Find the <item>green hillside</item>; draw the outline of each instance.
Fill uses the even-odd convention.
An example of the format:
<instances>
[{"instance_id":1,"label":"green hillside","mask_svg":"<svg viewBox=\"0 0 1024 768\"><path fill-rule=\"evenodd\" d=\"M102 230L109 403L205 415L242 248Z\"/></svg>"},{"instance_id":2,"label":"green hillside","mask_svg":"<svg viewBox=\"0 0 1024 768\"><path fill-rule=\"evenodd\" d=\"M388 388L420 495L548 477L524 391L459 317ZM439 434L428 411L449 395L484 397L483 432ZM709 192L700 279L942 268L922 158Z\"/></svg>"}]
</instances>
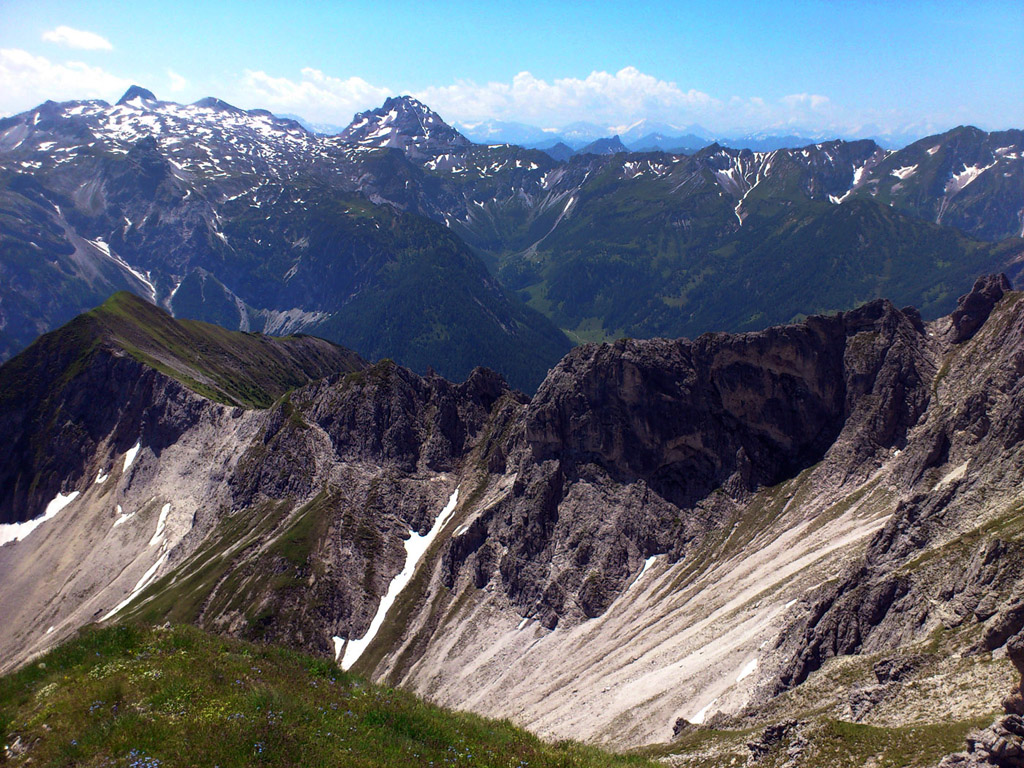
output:
<instances>
[{"instance_id":1,"label":"green hillside","mask_svg":"<svg viewBox=\"0 0 1024 768\"><path fill-rule=\"evenodd\" d=\"M54 332L45 335L24 352L0 367L0 392L4 401L38 390L32 382L40 369L61 373L59 379L67 382L82 370L93 354L103 347L127 355L170 376L196 392L218 402L250 408L266 408L287 391L336 372L352 372L366 366L355 353L324 340L305 336L277 338L228 330L205 322L175 319L161 309L128 292L118 292L99 307L80 316Z\"/></svg>"},{"instance_id":2,"label":"green hillside","mask_svg":"<svg viewBox=\"0 0 1024 768\"><path fill-rule=\"evenodd\" d=\"M351 768L410 766L473 766L481 768L570 768L656 765L639 757L614 755L570 742L548 744L505 721L496 721L427 704L408 693L371 684L342 671L332 662L285 650L228 640L183 626L164 629L120 626L82 631L80 636L16 673L0 679L0 734L7 752L0 762L11 765L171 767L178 766L344 766Z\"/></svg>"},{"instance_id":3,"label":"green hillside","mask_svg":"<svg viewBox=\"0 0 1024 768\"><path fill-rule=\"evenodd\" d=\"M622 185L611 172L590 180L575 205L574 215L563 220L535 249L499 257L501 281L578 341L600 341L625 335L643 338L695 336L708 331L748 331L797 320L807 315L849 309L880 296L919 307L927 320L951 311L978 274L1005 269L1024 252L1024 242L1017 238L994 243L975 240L952 228L944 228L898 212L873 200L855 199L841 206L757 188L743 203L743 226L738 224L734 200L724 197L710 180L693 177L688 194L667 195L661 178Z\"/></svg>"}]
</instances>

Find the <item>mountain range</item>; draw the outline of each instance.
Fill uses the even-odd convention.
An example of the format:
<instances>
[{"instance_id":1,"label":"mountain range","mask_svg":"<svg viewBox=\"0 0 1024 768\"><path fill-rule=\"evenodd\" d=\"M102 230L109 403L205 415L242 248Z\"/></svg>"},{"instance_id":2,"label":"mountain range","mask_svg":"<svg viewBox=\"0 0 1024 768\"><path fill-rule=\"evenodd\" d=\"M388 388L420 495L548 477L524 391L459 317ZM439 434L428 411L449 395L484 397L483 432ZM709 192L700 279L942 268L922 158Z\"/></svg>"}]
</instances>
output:
<instances>
[{"instance_id":1,"label":"mountain range","mask_svg":"<svg viewBox=\"0 0 1024 768\"><path fill-rule=\"evenodd\" d=\"M352 708L346 735L396 733L446 760L474 762L466 744L439 732L438 715L392 705L395 686L437 704L510 720L548 739L575 738L681 765L1020 765L1024 753L1024 131L986 133L970 126L928 137L892 152L869 139L750 151L715 143L686 152L629 152L626 130L577 150L477 143L407 95L358 115L334 136L213 98L182 106L135 85L114 106L102 101L49 102L0 122L0 728L5 760L96 763L127 744L124 723L161 718L236 735L229 713L212 700L239 702L226 670L254 658L234 682L246 714L276 735L283 700L323 685L346 685L347 694L387 706ZM168 659L178 644L215 658L200 697ZM288 694L271 692L253 647L287 647ZM80 746L65 726L94 706L117 713ZM514 764L508 725L478 725L505 746L476 761ZM570 744L528 753L578 763ZM68 689L81 679L83 691L100 691L92 705ZM121 655L85 669L82 654Z\"/></svg>"},{"instance_id":2,"label":"mountain range","mask_svg":"<svg viewBox=\"0 0 1024 768\"><path fill-rule=\"evenodd\" d=\"M0 660L9 671L91 623L194 624L210 632L303 650L389 686L398 685L438 703L511 719L548 738L580 738L618 748L662 743L659 754L725 766L741 759L770 766L780 755L797 765L859 765L878 755L935 763L947 752L970 750L943 765L975 765L1019 747L1024 621L1021 603L1024 303L1003 275L979 279L950 315L925 324L917 311L880 299L853 310L751 333L582 345L567 354L529 398L481 368L459 385L385 361L373 365L327 342L302 337L274 339L181 320L127 292L42 338L0 368L0 430L20 438L2 445ZM11 721L13 732L35 733L32 724Z\"/></svg>"},{"instance_id":3,"label":"mountain range","mask_svg":"<svg viewBox=\"0 0 1024 768\"><path fill-rule=\"evenodd\" d=\"M490 120L455 123L455 127L474 142L484 144L509 143L531 148L545 149L561 141L575 151L592 142L618 135L631 152L662 151L691 154L714 143L741 150L762 151L801 147L835 138L849 139L870 138L887 149L900 149L924 137L924 131L882 132L875 126L867 126L856 136L827 135L819 131L795 129L771 131L715 133L697 124L682 126L646 119L641 119L627 125L604 126L583 121L572 123L562 128L541 128L517 122ZM343 129L337 126L319 126L326 133L340 133Z\"/></svg>"},{"instance_id":4,"label":"mountain range","mask_svg":"<svg viewBox=\"0 0 1024 768\"><path fill-rule=\"evenodd\" d=\"M158 100L150 91L134 86L114 106L98 101L52 103L0 121L0 276L0 353L4 358L118 290L130 290L182 316L255 332L317 334L351 347L368 359L390 357L417 370L463 379L477 364L492 367L529 392L574 342L633 336L694 336L709 330L751 330L821 312L840 310L881 295L919 306L927 319L948 311L976 273L1001 270L1018 275L1024 227L1022 133L960 128L891 152L870 141L836 141L757 153L712 144L691 155L619 152L621 143L559 161L536 149L472 143L418 100L400 96L358 116L339 136L320 136L262 110L243 111L211 97L187 106Z\"/></svg>"},{"instance_id":5,"label":"mountain range","mask_svg":"<svg viewBox=\"0 0 1024 768\"><path fill-rule=\"evenodd\" d=\"M7 357L37 335L125 288L184 315L246 330L273 333L314 332L345 342L373 359L392 355L423 370L430 364L452 377L464 376L476 363L498 367L519 386L531 389L570 345L547 320L505 292L463 242L428 218L403 211L404 206L378 205L389 195L414 197L418 191L401 178L418 172L400 153L376 152L364 158L364 148L338 139L322 141L295 124L260 111L244 112L210 98L186 107L159 101L144 89L131 89L114 107L96 102L42 105L36 112L0 122L0 174L4 179L0 233L6 242L0 267L5 283L1 348Z\"/></svg>"}]
</instances>

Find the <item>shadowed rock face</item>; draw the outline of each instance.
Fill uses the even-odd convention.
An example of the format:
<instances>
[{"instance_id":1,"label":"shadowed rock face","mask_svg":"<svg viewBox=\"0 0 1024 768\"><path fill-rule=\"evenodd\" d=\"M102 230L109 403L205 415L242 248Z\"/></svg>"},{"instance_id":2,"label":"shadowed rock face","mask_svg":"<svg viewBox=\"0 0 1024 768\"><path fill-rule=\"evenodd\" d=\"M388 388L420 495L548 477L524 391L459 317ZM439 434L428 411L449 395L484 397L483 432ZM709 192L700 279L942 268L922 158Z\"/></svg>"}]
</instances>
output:
<instances>
[{"instance_id":1,"label":"shadowed rock face","mask_svg":"<svg viewBox=\"0 0 1024 768\"><path fill-rule=\"evenodd\" d=\"M454 545L445 559L448 584L468 560L479 585L498 575L520 612L554 628L562 615L576 619L599 615L634 574L637 558L667 552L679 558L690 540L722 522L720 514L699 504L719 487L735 498L790 477L821 459L845 427L843 472L853 472L878 451L901 445L929 402L925 382L933 367L922 349L927 345L914 319L882 300L850 312L745 335L710 334L693 341L633 340L577 348L552 371L525 412L513 491L489 516L488 535ZM614 505L597 489L617 488Z\"/></svg>"},{"instance_id":2,"label":"shadowed rock face","mask_svg":"<svg viewBox=\"0 0 1024 768\"><path fill-rule=\"evenodd\" d=\"M1007 654L1021 678L1016 689L1004 701L1004 708L1008 714L1024 715L1024 621L1022 627L1006 644Z\"/></svg>"},{"instance_id":3,"label":"shadowed rock face","mask_svg":"<svg viewBox=\"0 0 1024 768\"><path fill-rule=\"evenodd\" d=\"M597 463L614 477L641 478L676 506L688 506L734 476L745 490L779 481L818 460L831 445L849 418L864 422L864 438L878 448L897 444L925 406L927 395L919 391L925 362L918 349L920 336L911 319L883 300L852 312L808 319L807 323L736 336L712 333L694 341L623 341L610 346L588 346L573 352L551 373L528 410L524 435L536 462L557 458L564 466Z\"/></svg>"},{"instance_id":4,"label":"shadowed rock face","mask_svg":"<svg viewBox=\"0 0 1024 768\"><path fill-rule=\"evenodd\" d=\"M73 386L62 388L45 398L32 398L31 407L40 411L26 413L24 400L0 415L0 430L13 437L0 450L0 523L20 522L38 516L58 492L67 493L88 481L84 473L99 445L107 441L121 454L143 437L156 450L176 442L184 432L195 425L199 414L218 406L195 397L177 382L127 357L105 356L92 364L73 381Z\"/></svg>"}]
</instances>

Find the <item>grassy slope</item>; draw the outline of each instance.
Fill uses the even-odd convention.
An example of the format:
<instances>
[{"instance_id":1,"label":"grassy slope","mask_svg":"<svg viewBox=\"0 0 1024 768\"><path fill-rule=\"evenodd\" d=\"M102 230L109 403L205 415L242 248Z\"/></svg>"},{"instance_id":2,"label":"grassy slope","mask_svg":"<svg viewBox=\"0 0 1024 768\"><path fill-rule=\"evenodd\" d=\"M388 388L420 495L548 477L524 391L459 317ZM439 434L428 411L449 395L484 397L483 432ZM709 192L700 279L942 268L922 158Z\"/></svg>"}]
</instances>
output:
<instances>
[{"instance_id":1,"label":"grassy slope","mask_svg":"<svg viewBox=\"0 0 1024 768\"><path fill-rule=\"evenodd\" d=\"M18 672L0 679L0 735L17 756L5 760L10 765L147 766L211 765L228 766L492 766L501 768L654 765L643 758L613 755L573 743L547 744L510 724L430 706L407 693L369 684L339 670L333 663L289 651L225 640L185 626L164 630L119 626L100 630L86 629L79 637Z\"/></svg>"},{"instance_id":2,"label":"grassy slope","mask_svg":"<svg viewBox=\"0 0 1024 768\"><path fill-rule=\"evenodd\" d=\"M267 407L288 390L335 372L359 371L365 365L355 353L322 340L309 337L270 338L262 335L228 331L220 327L196 321L178 321L159 308L127 292L119 292L96 309L81 315L56 331L42 337L24 352L0 368L0 401L13 398L26 387L36 389L39 382L51 388L57 380L69 381L101 347L115 348L177 380L202 395L219 402L246 407Z\"/></svg>"},{"instance_id":3,"label":"grassy slope","mask_svg":"<svg viewBox=\"0 0 1024 768\"><path fill-rule=\"evenodd\" d=\"M251 407L267 407L288 390L335 372L349 372L361 369L365 365L356 354L324 340L301 336L279 338L229 331L215 325L189 320L176 320L162 310L125 291L115 295L91 314L106 332L108 337L137 359L155 367L214 400Z\"/></svg>"}]
</instances>

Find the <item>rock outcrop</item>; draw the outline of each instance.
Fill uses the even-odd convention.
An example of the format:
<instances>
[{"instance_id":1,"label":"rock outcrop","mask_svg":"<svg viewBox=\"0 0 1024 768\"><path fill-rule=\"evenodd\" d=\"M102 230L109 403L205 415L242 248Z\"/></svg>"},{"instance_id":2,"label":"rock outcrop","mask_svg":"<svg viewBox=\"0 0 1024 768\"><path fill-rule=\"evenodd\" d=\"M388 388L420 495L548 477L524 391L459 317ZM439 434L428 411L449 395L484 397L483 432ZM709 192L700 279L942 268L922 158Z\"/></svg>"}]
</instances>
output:
<instances>
[{"instance_id":1,"label":"rock outcrop","mask_svg":"<svg viewBox=\"0 0 1024 768\"><path fill-rule=\"evenodd\" d=\"M975 332L986 320L997 303L1011 287L1008 279L1004 274L984 276L978 279L969 293L960 297L957 308L950 316L950 341L955 344L961 343L972 337Z\"/></svg>"},{"instance_id":2,"label":"rock outcrop","mask_svg":"<svg viewBox=\"0 0 1024 768\"><path fill-rule=\"evenodd\" d=\"M462 566L473 572L477 585L498 577L524 617L535 617L550 629L565 615L575 621L600 615L646 557L666 553L676 561L699 536L721 524L724 510L699 506L718 488L737 500L761 487L774 485L821 460L844 431L840 471L854 474L878 453L901 445L929 402L925 382L934 370L913 319L881 300L851 312L739 336L713 334L694 341L634 340L577 348L554 369L527 408L513 466L517 477L510 494L486 514L487 535L476 538L478 550L466 545L453 547L445 558L447 584L454 583Z\"/></svg>"},{"instance_id":3,"label":"rock outcrop","mask_svg":"<svg viewBox=\"0 0 1024 768\"><path fill-rule=\"evenodd\" d=\"M800 683L831 656L867 651L885 651L906 641L915 626L925 626L934 614L933 599L936 588L942 599L943 625L950 626L999 614L987 631L986 647L999 648L1014 633L1019 609L1010 606L997 611L992 595L1010 594L1022 576L1014 564L1020 553L1019 542L995 538L954 562L942 560L933 567L904 567L924 550L950 540L951 533L971 528L971 512L986 509L986 497L1012 498L1019 482L1019 467L1024 460L1020 415L1024 402L1021 375L1024 370L1024 319L1015 307L1016 295L997 322L982 325L1005 292L1005 276L978 279L974 292L962 298L958 312L951 316L948 346L937 347L935 360L942 360L926 395L933 401L901 455L898 476L908 489L896 507L895 514L870 544L861 563L828 589L810 612L801 635L786 640L794 656L779 678L777 691ZM971 337L975 340L969 350L961 348Z\"/></svg>"}]
</instances>

